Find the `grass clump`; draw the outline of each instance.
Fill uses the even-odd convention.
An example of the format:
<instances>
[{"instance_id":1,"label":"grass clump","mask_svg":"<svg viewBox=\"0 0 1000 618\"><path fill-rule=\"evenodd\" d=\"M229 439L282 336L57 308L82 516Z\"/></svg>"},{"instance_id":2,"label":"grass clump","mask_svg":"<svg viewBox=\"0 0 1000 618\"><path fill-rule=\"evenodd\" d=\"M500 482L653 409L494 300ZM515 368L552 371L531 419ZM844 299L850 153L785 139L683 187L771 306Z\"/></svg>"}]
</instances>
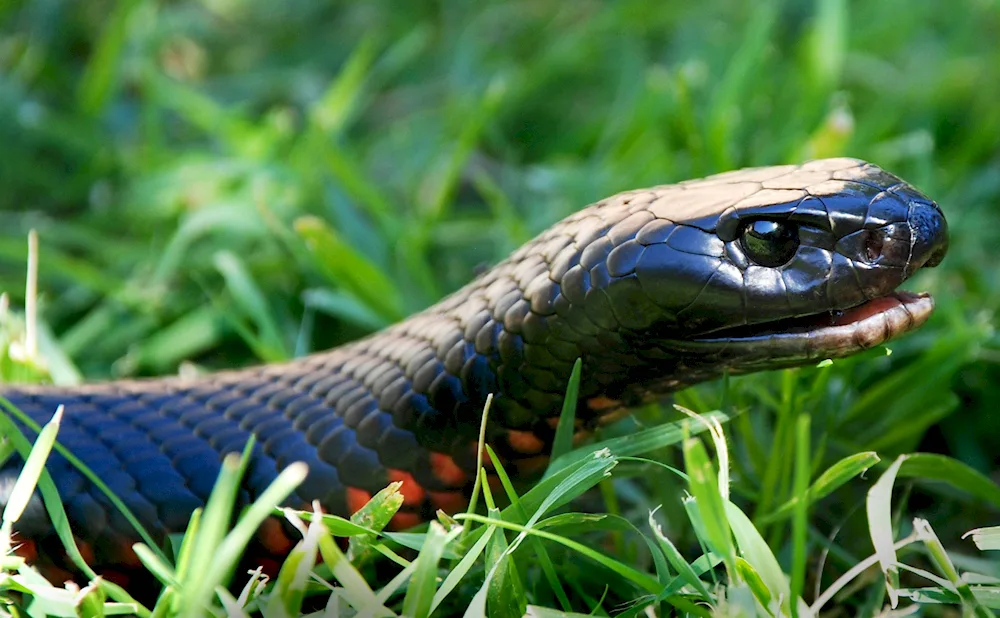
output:
<instances>
[{"instance_id":1,"label":"grass clump","mask_svg":"<svg viewBox=\"0 0 1000 618\"><path fill-rule=\"evenodd\" d=\"M819 616L835 599L848 593L860 614L951 604L969 615L988 616L1000 606L1000 583L990 563L947 551L926 518L903 520L892 493L900 478L939 480L956 490L1000 504L1000 488L961 462L942 455L919 453L898 456L871 484L858 477L882 463L874 452L852 454L814 475L811 461L810 414L796 411L794 456L788 464L793 479L790 499L755 519L746 513L747 489L732 479L731 455L724 428L735 420L718 411L703 416L677 405L682 418L562 453L536 486L520 494L489 445L483 445L503 492L504 509L480 463L483 511L443 515L420 532L393 533L382 530L402 503L398 483L379 493L350 520L315 512L300 512L278 507L305 477L305 466L293 463L230 525L230 517L253 444L226 458L207 506L195 513L172 558L147 543L135 544L137 556L164 588L151 606L143 605L126 591L96 576L79 558L79 567L92 578L86 587L52 583L12 551L18 540L12 532L36 486L69 552L73 552L71 531L43 464L56 443L62 409L41 430L33 447L7 419L4 440L26 457L2 519L0 546L5 549L0 578L0 603L12 614L42 615L239 616L360 615L383 616L570 616L574 615ZM820 500L866 484L866 532L874 551L830 578L824 554L837 551L834 538L816 540L810 518ZM575 510L601 483L629 482L629 475L655 468L676 479L682 491L673 498L686 520L666 519L662 507L648 508L642 521L620 512L591 513ZM283 516L301 536L272 580L257 570L240 574L235 568L257 529L268 516ZM643 456L662 449L679 450L682 469ZM575 371L560 427L571 427L578 376ZM980 550L995 547L991 528L970 531ZM392 562L392 576L371 577L370 566ZM792 528L771 537L785 540L777 546L764 535L789 519ZM337 538L349 539L350 551L344 554ZM877 566L880 577L862 577ZM580 570L556 567L576 563Z\"/></svg>"}]
</instances>

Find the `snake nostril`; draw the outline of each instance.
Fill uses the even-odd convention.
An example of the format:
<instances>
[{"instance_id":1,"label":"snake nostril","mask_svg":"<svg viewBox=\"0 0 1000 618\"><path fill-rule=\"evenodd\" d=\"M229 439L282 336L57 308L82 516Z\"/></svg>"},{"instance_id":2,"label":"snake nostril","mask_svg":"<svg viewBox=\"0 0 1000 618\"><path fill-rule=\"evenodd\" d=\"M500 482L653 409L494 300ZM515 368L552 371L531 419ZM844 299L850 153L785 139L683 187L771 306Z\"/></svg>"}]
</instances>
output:
<instances>
[{"instance_id":1,"label":"snake nostril","mask_svg":"<svg viewBox=\"0 0 1000 618\"><path fill-rule=\"evenodd\" d=\"M915 237L913 258L918 267L932 267L938 265L942 260L947 252L949 243L947 223L939 208L932 204L917 203L911 205L910 214L908 222Z\"/></svg>"},{"instance_id":2,"label":"snake nostril","mask_svg":"<svg viewBox=\"0 0 1000 618\"><path fill-rule=\"evenodd\" d=\"M875 262L882 254L885 237L881 230L869 230L865 235L864 242L865 258L870 263Z\"/></svg>"}]
</instances>

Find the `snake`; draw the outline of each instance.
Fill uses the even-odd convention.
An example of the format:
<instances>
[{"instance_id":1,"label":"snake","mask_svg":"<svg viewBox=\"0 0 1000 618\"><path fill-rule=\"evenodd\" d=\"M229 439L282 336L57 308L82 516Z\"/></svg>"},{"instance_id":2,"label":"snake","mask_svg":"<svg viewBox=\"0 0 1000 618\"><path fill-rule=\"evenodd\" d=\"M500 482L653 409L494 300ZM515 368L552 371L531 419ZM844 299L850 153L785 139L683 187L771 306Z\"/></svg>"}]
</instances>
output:
<instances>
[{"instance_id":1,"label":"snake","mask_svg":"<svg viewBox=\"0 0 1000 618\"><path fill-rule=\"evenodd\" d=\"M291 462L306 462L309 474L289 500L303 506L318 501L327 513L349 516L391 482L399 482L404 500L391 525L406 529L435 515L465 509L476 474L483 406L492 395L485 439L517 478L529 478L546 466L573 366L581 361L575 430L584 435L635 407L719 376L799 366L851 355L881 344L923 325L935 308L931 295L897 290L917 269L939 265L948 248L947 222L939 206L906 182L875 165L857 159L839 158L731 171L695 180L618 193L571 214L435 305L366 338L294 360L197 376L120 380L74 386L1 385L0 395L38 425L47 422L59 405L65 408L57 439L113 491L146 529L161 535L184 530L194 510L205 505L226 454L240 451L255 437L239 499L242 505L254 500ZM46 463L84 556L95 566L138 565L131 547L137 534L122 512L64 456L54 451ZM44 509L34 502L18 523L22 554L40 563L52 551L52 527ZM290 541L278 526L264 527L257 541L275 555L288 550ZM0 500L5 500L23 462L16 454L0 469ZM33 429L15 418L16 425L30 437Z\"/></svg>"}]
</instances>

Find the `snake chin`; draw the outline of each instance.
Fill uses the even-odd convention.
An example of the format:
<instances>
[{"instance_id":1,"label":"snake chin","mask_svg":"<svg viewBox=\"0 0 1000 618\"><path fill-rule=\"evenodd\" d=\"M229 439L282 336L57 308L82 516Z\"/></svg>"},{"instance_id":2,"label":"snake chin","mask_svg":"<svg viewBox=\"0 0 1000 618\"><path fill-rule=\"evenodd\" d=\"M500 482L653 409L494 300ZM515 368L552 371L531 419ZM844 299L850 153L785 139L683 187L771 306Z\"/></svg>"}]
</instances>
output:
<instances>
[{"instance_id":1,"label":"snake chin","mask_svg":"<svg viewBox=\"0 0 1000 618\"><path fill-rule=\"evenodd\" d=\"M843 357L887 342L921 326L933 312L934 302L930 294L895 291L886 296L873 299L853 308L840 312L819 314L727 329L689 340L671 342L671 347L702 355L710 354L721 360L728 358L734 359L731 368L754 364L755 359L769 359L791 365L827 358Z\"/></svg>"}]
</instances>

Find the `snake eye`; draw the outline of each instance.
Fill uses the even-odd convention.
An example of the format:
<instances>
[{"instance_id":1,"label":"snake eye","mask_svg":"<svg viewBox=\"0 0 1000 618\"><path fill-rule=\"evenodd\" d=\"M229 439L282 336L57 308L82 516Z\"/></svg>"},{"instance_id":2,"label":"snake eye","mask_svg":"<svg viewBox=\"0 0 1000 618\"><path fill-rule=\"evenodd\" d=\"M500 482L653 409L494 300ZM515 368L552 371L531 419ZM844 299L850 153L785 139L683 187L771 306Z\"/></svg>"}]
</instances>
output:
<instances>
[{"instance_id":1,"label":"snake eye","mask_svg":"<svg viewBox=\"0 0 1000 618\"><path fill-rule=\"evenodd\" d=\"M741 243L747 256L756 264L767 267L776 267L784 264L791 260L799 246L799 235L797 226L780 222L765 220L757 220L747 224L744 228L741 237Z\"/></svg>"}]
</instances>

